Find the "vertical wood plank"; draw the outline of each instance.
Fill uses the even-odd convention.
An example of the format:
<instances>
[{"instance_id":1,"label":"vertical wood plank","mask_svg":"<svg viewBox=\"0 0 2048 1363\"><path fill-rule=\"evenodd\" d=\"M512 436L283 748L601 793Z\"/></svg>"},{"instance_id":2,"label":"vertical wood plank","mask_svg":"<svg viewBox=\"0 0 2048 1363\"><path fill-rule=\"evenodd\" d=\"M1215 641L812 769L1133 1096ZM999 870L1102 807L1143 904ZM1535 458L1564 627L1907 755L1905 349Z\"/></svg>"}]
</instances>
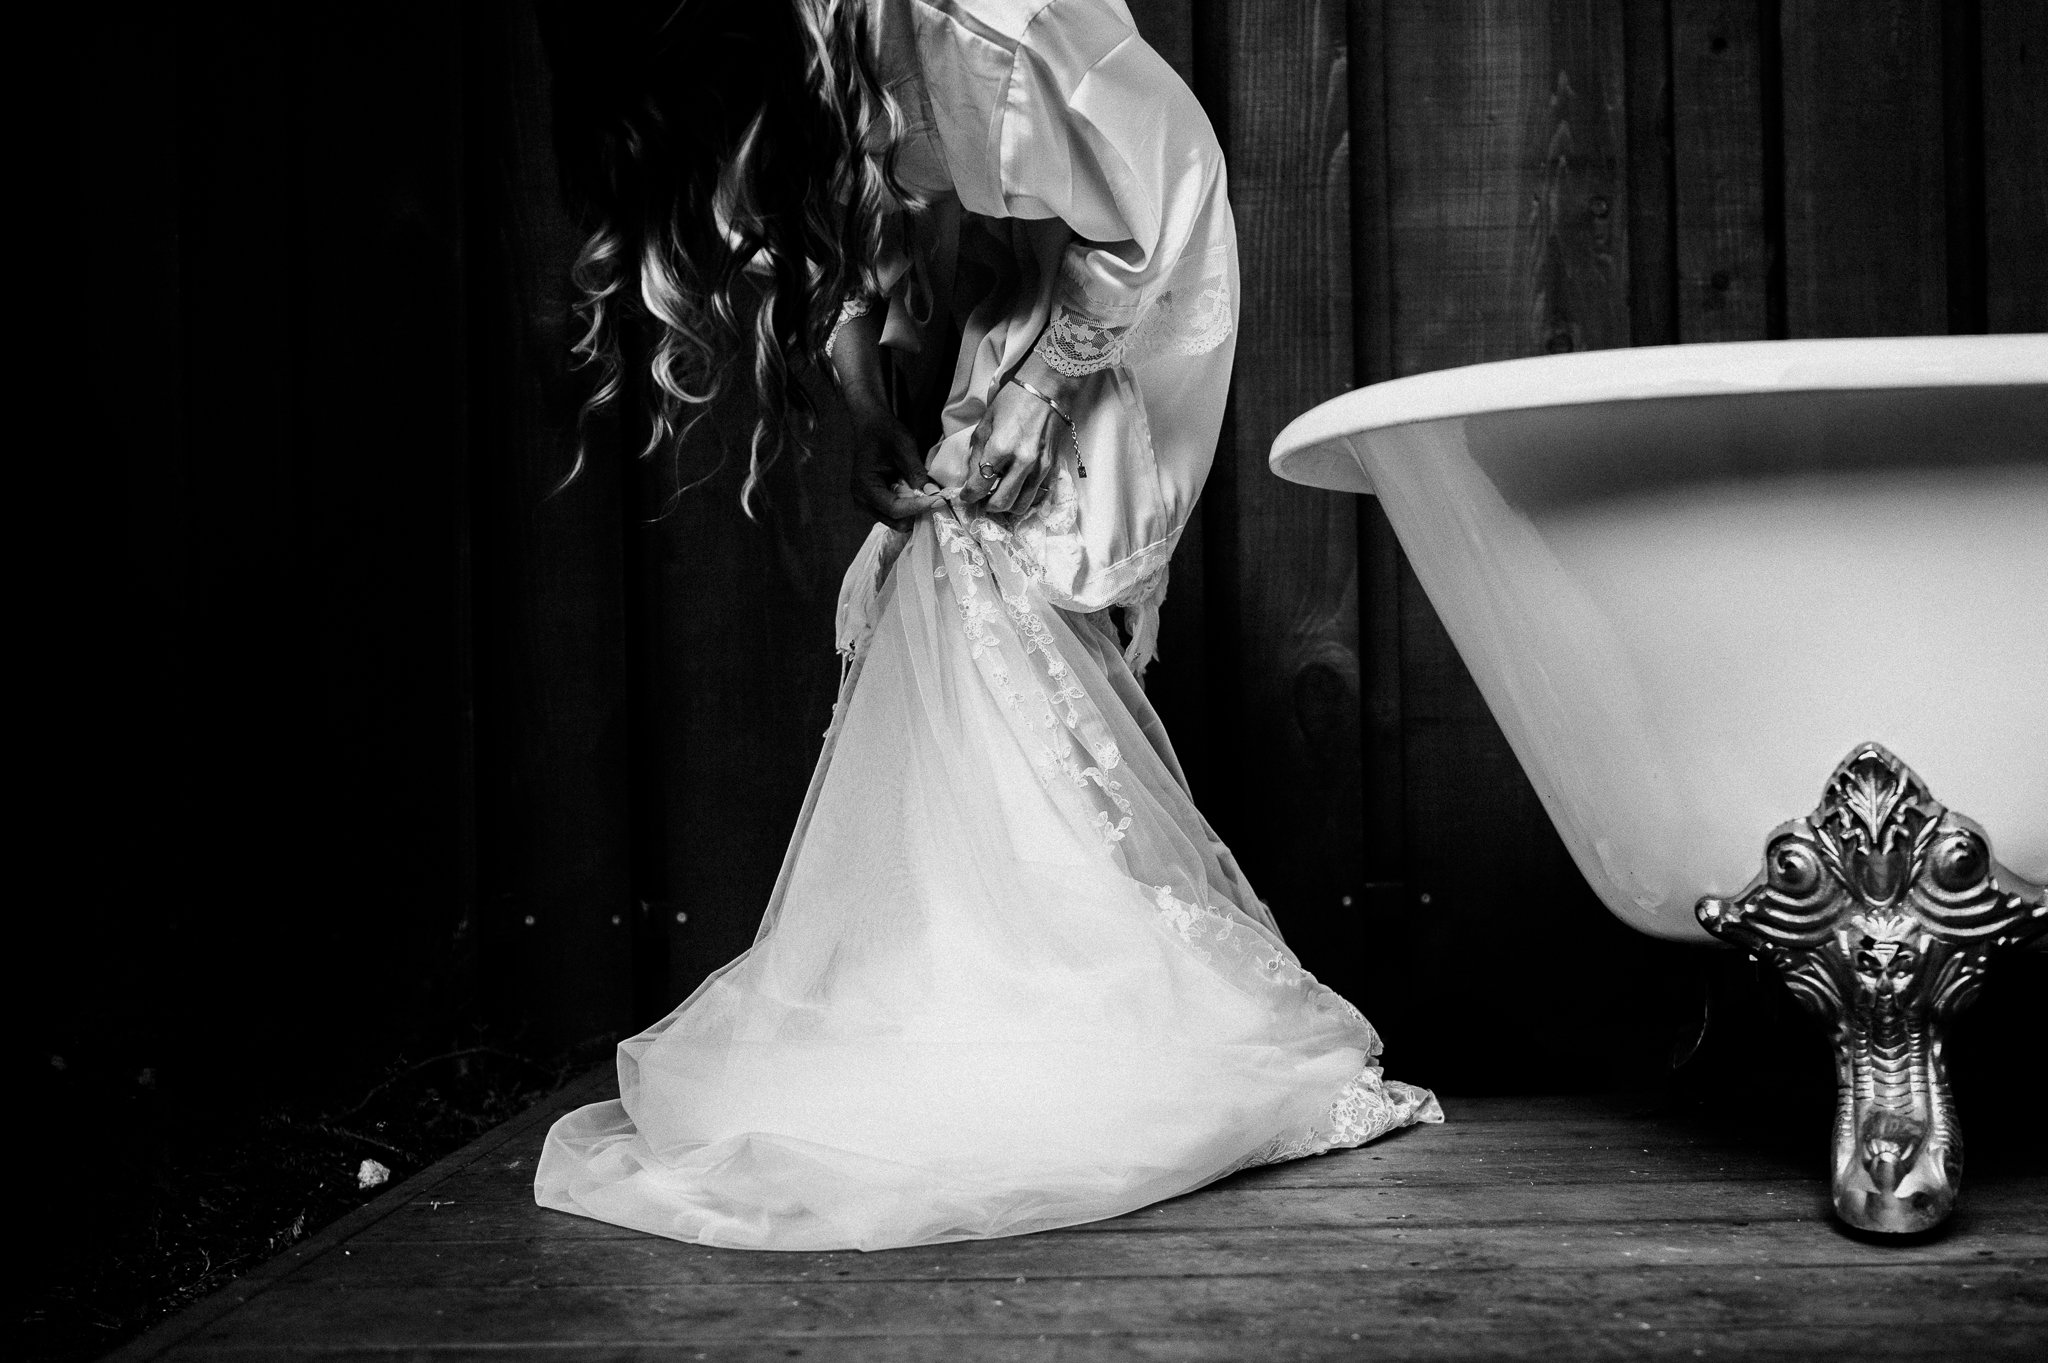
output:
<instances>
[{"instance_id":1,"label":"vertical wood plank","mask_svg":"<svg viewBox=\"0 0 2048 1363\"><path fill-rule=\"evenodd\" d=\"M1992 332L2048 331L2048 96L2048 6L2037 0L1982 0L1980 10L1985 217L1986 324Z\"/></svg>"},{"instance_id":2,"label":"vertical wood plank","mask_svg":"<svg viewBox=\"0 0 2048 1363\"><path fill-rule=\"evenodd\" d=\"M1983 142L1982 40L1980 30L1980 0L1944 0L1940 7L1943 129L1944 206L1947 330L1955 334L1982 334L1987 330L1986 267L1987 236Z\"/></svg>"},{"instance_id":3,"label":"vertical wood plank","mask_svg":"<svg viewBox=\"0 0 2048 1363\"><path fill-rule=\"evenodd\" d=\"M1451 6L1385 8L1385 62L1394 371L1402 374L1521 355L1631 343L1627 88L1622 0L1466 0ZM1514 1083L1521 1062L1504 1057L1500 1043L1540 1010L1548 1053L1586 1065L1614 1063L1635 1043L1612 1032L1612 1019L1653 976L1639 968L1655 948L1617 923L1584 884L1419 585L1402 567L1400 637L1410 999L1394 1039L1404 1055L1420 1051L1424 1079L1463 1088ZM1559 980L1599 979L1593 990L1558 987Z\"/></svg>"},{"instance_id":4,"label":"vertical wood plank","mask_svg":"<svg viewBox=\"0 0 2048 1363\"><path fill-rule=\"evenodd\" d=\"M1145 41L1169 63L1180 77L1192 87L1195 83L1195 35L1194 0L1128 0L1134 22Z\"/></svg>"},{"instance_id":5,"label":"vertical wood plank","mask_svg":"<svg viewBox=\"0 0 2048 1363\"><path fill-rule=\"evenodd\" d=\"M1377 497L1363 497L1358 504L1361 664L1362 798L1362 878L1358 910L1364 946L1359 963L1361 992L1381 1024L1398 1037L1409 1006L1407 979L1412 946L1407 896L1400 638L1403 555ZM1349 13L1354 372L1358 383L1382 382L1394 373L1392 248L1387 163L1386 0L1356 0Z\"/></svg>"},{"instance_id":6,"label":"vertical wood plank","mask_svg":"<svg viewBox=\"0 0 2048 1363\"><path fill-rule=\"evenodd\" d=\"M1939 0L1782 0L1786 301L1788 333L1795 337L1946 333L1948 322L1941 16Z\"/></svg>"},{"instance_id":7,"label":"vertical wood plank","mask_svg":"<svg viewBox=\"0 0 2048 1363\"><path fill-rule=\"evenodd\" d=\"M1763 42L1755 0L1700 0L1671 7L1678 336L1686 343L1762 339L1768 334L1768 291L1771 251L1766 229Z\"/></svg>"},{"instance_id":8,"label":"vertical wood plank","mask_svg":"<svg viewBox=\"0 0 2048 1363\"><path fill-rule=\"evenodd\" d=\"M1353 987L1357 900L1362 876L1355 500L1281 482L1265 466L1271 440L1293 415L1352 386L1345 13L1338 0L1245 0L1230 5L1227 138L1244 281L1231 439L1219 456L1209 524L1211 579L1228 598L1215 617L1229 626L1230 803L1212 813L1308 966L1340 990Z\"/></svg>"},{"instance_id":9,"label":"vertical wood plank","mask_svg":"<svg viewBox=\"0 0 2048 1363\"><path fill-rule=\"evenodd\" d=\"M1624 196L1627 150L1621 16L1618 0L1465 0L1424 12L1395 6L1389 10L1389 176L1395 251L1396 372L1404 374L1510 356L1625 345L1630 341Z\"/></svg>"},{"instance_id":10,"label":"vertical wood plank","mask_svg":"<svg viewBox=\"0 0 2048 1363\"><path fill-rule=\"evenodd\" d=\"M1162 614L1158 656L1145 677L1146 691L1167 729L1198 802L1206 805L1224 797L1225 789L1216 772L1214 752L1216 704L1208 685L1213 664L1206 576L1208 497L1202 498L1189 518L1171 563L1169 592ZM1177 74L1202 98L1196 67L1196 0L1130 0L1139 34L1173 66Z\"/></svg>"},{"instance_id":11,"label":"vertical wood plank","mask_svg":"<svg viewBox=\"0 0 2048 1363\"><path fill-rule=\"evenodd\" d=\"M1672 17L1670 0L1623 0L1622 13L1625 53L1628 286L1632 345L1668 344L1678 340L1677 240L1675 214L1674 96L1672 62Z\"/></svg>"}]
</instances>

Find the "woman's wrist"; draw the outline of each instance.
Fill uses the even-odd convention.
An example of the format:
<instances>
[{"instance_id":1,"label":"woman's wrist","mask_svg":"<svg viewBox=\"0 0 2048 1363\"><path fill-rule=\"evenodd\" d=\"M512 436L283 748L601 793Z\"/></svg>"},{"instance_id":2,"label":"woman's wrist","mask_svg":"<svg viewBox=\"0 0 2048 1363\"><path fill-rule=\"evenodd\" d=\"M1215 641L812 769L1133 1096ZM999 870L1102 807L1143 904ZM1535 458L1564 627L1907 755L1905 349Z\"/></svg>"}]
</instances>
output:
<instances>
[{"instance_id":1,"label":"woman's wrist","mask_svg":"<svg viewBox=\"0 0 2048 1363\"><path fill-rule=\"evenodd\" d=\"M1034 350L1012 375L1053 399L1064 409L1071 407L1087 380L1087 376L1072 376L1061 373L1043 360Z\"/></svg>"}]
</instances>

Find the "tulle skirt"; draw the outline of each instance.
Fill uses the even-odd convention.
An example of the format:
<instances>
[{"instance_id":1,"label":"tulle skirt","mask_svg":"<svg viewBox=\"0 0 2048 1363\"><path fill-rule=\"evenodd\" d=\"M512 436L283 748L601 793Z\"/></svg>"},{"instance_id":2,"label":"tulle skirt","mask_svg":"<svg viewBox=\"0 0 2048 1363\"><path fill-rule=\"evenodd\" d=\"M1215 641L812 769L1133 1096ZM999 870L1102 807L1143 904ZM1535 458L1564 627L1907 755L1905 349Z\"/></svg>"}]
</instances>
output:
<instances>
[{"instance_id":1,"label":"tulle skirt","mask_svg":"<svg viewBox=\"0 0 2048 1363\"><path fill-rule=\"evenodd\" d=\"M1103 620L1051 608L1000 523L943 508L904 538L879 530L861 567L876 588L873 627L851 669L771 902L753 948L705 981L675 1012L619 1047L620 1098L565 1115L549 1133L535 1182L539 1204L691 1242L756 1249L880 1248L1014 1234L1109 1217L1197 1188L1241 1167L1358 1144L1412 1121L1442 1120L1430 1093L1381 1078L1378 1035L1359 1012L1304 971L1189 796L1165 735Z\"/></svg>"}]
</instances>

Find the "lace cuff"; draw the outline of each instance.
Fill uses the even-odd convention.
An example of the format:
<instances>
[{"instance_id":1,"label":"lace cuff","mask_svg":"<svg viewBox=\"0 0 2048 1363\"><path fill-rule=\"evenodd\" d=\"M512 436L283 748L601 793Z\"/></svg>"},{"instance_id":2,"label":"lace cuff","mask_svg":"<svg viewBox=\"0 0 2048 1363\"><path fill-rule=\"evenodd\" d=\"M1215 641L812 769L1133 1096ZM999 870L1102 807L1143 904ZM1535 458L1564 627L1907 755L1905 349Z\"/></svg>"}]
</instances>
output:
<instances>
[{"instance_id":1,"label":"lace cuff","mask_svg":"<svg viewBox=\"0 0 2048 1363\"><path fill-rule=\"evenodd\" d=\"M1055 371L1073 378L1116 366L1133 366L1163 355L1198 356L1218 348L1231 334L1235 323L1227 278L1210 277L1197 284L1160 295L1131 325L1103 322L1064 303L1058 305L1035 347L1035 353Z\"/></svg>"},{"instance_id":2,"label":"lace cuff","mask_svg":"<svg viewBox=\"0 0 2048 1363\"><path fill-rule=\"evenodd\" d=\"M1079 377L1124 363L1125 339L1131 328L1105 325L1062 307L1057 308L1034 348L1038 357L1057 372L1069 377Z\"/></svg>"},{"instance_id":3,"label":"lace cuff","mask_svg":"<svg viewBox=\"0 0 2048 1363\"><path fill-rule=\"evenodd\" d=\"M838 335L850 322L873 311L882 300L872 295L863 294L850 297L843 301L837 318L829 332L824 345L824 352L827 358L831 357Z\"/></svg>"}]
</instances>

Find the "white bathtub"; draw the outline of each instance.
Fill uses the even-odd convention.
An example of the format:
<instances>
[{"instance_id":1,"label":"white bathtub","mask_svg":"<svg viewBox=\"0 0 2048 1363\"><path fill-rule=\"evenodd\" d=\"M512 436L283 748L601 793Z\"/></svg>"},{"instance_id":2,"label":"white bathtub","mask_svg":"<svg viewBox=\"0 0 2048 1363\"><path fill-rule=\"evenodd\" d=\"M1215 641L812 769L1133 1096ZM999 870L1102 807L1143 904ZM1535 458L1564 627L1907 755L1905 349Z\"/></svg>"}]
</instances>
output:
<instances>
[{"instance_id":1,"label":"white bathtub","mask_svg":"<svg viewBox=\"0 0 2048 1363\"><path fill-rule=\"evenodd\" d=\"M1387 382L1329 401L1289 425L1272 448L1272 469L1297 483L1379 496L1416 573L1586 878L1625 923L1662 938L1706 941L1693 910L1701 895L1733 896L1757 876L1770 830L1813 809L1834 767L1861 741L1878 741L1918 772L1936 798L1984 827L1999 863L2037 886L2048 881L2048 336L1740 343L1582 353L1485 364Z\"/></svg>"}]
</instances>

